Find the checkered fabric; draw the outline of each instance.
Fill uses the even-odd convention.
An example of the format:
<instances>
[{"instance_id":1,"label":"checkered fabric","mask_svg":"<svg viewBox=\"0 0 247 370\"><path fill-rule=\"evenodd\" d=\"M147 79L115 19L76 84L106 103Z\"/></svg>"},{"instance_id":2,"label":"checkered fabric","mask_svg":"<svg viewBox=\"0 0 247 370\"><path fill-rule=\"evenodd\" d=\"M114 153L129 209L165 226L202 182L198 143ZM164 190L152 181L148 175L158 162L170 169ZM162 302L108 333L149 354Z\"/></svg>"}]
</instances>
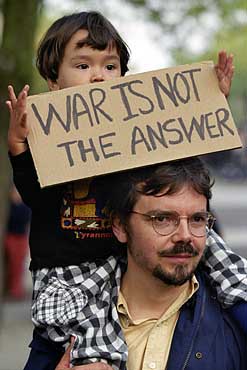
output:
<instances>
[{"instance_id":1,"label":"checkered fabric","mask_svg":"<svg viewBox=\"0 0 247 370\"><path fill-rule=\"evenodd\" d=\"M109 257L103 264L91 263L85 263L78 266L70 266L63 268L43 269L33 272L34 290L32 310L33 322L41 330L41 335L56 342L67 342L72 334L75 338L75 343L71 353L71 362L75 365L99 361L106 361L116 370L126 370L127 348L119 321L116 307L121 276L122 265L113 257ZM247 260L240 257L227 248L224 242L214 231L210 231L207 240L207 246L203 261L206 266L211 282L216 287L217 297L226 308L240 300L247 300Z\"/></svg>"},{"instance_id":2,"label":"checkered fabric","mask_svg":"<svg viewBox=\"0 0 247 370\"><path fill-rule=\"evenodd\" d=\"M33 272L34 288L32 310L32 319L34 324L39 328L41 335L56 342L67 342L72 335L76 338L71 353L71 364L76 365L99 361L107 362L112 366L114 370L122 370L126 369L127 354L127 348L118 318L118 314L116 309L121 273L120 265L114 257L109 257L104 263L100 265L96 263L84 263L79 266L70 266L63 268L43 269Z\"/></svg>"},{"instance_id":3,"label":"checkered fabric","mask_svg":"<svg viewBox=\"0 0 247 370\"><path fill-rule=\"evenodd\" d=\"M215 287L217 294L217 299L221 302L222 306L226 308L241 300L247 301L247 260L239 256L229 249L224 242L221 237L216 234L212 229L209 233L207 240L207 248L204 257L203 262L206 266L211 283Z\"/></svg>"}]
</instances>

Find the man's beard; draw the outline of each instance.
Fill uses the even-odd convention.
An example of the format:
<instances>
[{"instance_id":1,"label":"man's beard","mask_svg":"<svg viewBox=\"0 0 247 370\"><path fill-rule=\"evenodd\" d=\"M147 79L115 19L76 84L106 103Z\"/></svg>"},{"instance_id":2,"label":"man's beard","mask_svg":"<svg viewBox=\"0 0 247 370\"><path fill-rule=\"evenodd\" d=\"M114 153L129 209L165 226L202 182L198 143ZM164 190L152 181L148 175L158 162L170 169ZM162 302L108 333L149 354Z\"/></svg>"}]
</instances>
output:
<instances>
[{"instance_id":1,"label":"man's beard","mask_svg":"<svg viewBox=\"0 0 247 370\"><path fill-rule=\"evenodd\" d=\"M157 265L153 270L152 275L167 285L181 286L182 285L187 281L191 279L193 275L196 268L196 267L190 271L189 272L186 266L184 266L180 265L175 267L175 271L171 273L167 272L162 269L161 265Z\"/></svg>"},{"instance_id":2,"label":"man's beard","mask_svg":"<svg viewBox=\"0 0 247 370\"><path fill-rule=\"evenodd\" d=\"M166 271L159 263L152 271L152 275L168 285L178 286L182 285L187 281L191 279L197 267L199 260L194 265L189 271L187 265L180 265L175 266L174 271L170 272ZM194 257L199 255L198 251L194 249L190 243L180 243L175 244L175 246L169 250L159 252L158 255L161 257L166 257L173 256L185 253L190 256Z\"/></svg>"}]
</instances>

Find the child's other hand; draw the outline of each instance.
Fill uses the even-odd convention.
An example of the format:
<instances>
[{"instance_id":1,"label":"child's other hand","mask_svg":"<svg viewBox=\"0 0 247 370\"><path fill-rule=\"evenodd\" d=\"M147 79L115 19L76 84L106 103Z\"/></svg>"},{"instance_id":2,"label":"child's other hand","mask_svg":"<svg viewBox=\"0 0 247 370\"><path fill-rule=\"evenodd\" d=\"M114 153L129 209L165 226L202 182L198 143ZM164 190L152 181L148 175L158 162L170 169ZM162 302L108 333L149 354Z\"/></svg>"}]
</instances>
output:
<instances>
[{"instance_id":1,"label":"child's other hand","mask_svg":"<svg viewBox=\"0 0 247 370\"><path fill-rule=\"evenodd\" d=\"M215 66L215 69L219 84L220 89L223 94L224 94L227 98L230 92L231 84L234 72L233 58L233 54L227 55L226 51L223 50L219 52L218 57L218 62Z\"/></svg>"},{"instance_id":2,"label":"child's other hand","mask_svg":"<svg viewBox=\"0 0 247 370\"><path fill-rule=\"evenodd\" d=\"M10 114L10 119L8 135L8 142L9 150L13 156L21 153L28 149L27 148L26 139L29 132L29 127L27 123L27 119L26 104L29 87L28 85L25 85L21 92L19 94L17 98L15 94L14 88L10 85L8 87L8 91L9 99L6 103Z\"/></svg>"},{"instance_id":3,"label":"child's other hand","mask_svg":"<svg viewBox=\"0 0 247 370\"><path fill-rule=\"evenodd\" d=\"M101 362L98 362L90 364L77 366L76 366L71 369L78 370L113 370L113 368L111 366ZM72 337L71 343L68 347L60 361L55 370L69 370L70 368L70 352L74 341Z\"/></svg>"}]
</instances>

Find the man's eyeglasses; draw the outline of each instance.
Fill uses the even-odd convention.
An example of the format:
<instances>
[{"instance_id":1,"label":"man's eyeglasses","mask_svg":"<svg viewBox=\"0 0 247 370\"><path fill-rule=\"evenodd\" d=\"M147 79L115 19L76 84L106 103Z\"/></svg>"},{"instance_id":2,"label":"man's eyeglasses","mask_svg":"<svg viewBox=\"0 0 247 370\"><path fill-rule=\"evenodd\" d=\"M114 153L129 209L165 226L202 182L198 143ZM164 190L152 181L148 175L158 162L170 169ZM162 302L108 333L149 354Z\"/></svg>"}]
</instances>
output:
<instances>
[{"instance_id":1,"label":"man's eyeglasses","mask_svg":"<svg viewBox=\"0 0 247 370\"><path fill-rule=\"evenodd\" d=\"M135 211L128 212L131 213L143 216L151 220L153 228L157 233L163 236L166 236L174 232L179 226L181 219L187 219L188 227L189 231L193 236L200 237L206 236L208 231L212 228L215 221L216 220L213 215L209 212L197 212L189 216L180 216L177 212L173 211L165 211L161 213L154 215L145 214Z\"/></svg>"}]
</instances>

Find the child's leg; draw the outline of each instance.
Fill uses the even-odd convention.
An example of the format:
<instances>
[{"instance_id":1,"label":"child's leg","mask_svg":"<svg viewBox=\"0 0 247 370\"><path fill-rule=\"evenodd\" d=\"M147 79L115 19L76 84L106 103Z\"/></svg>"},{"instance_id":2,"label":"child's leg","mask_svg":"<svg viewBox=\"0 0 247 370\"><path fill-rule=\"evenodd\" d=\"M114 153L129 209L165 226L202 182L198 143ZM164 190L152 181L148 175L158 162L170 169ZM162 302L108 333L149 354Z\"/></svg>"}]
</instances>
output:
<instances>
[{"instance_id":1,"label":"child's leg","mask_svg":"<svg viewBox=\"0 0 247 370\"><path fill-rule=\"evenodd\" d=\"M51 270L43 269L35 276L34 293L34 300L32 308L33 321L37 327L47 327L46 334L50 339L56 342L60 342L69 341L71 334L76 338L71 353L71 363L75 365L105 360L116 370L125 369L127 354L127 349L119 321L116 307L121 274L119 265L114 257L110 257L100 264L92 263L85 263L79 266L71 266L63 268L56 268Z\"/></svg>"},{"instance_id":2,"label":"child's leg","mask_svg":"<svg viewBox=\"0 0 247 370\"><path fill-rule=\"evenodd\" d=\"M64 352L63 346L55 343L47 339L42 338L38 333L36 329L34 329L32 341L29 346L31 349L28 359L24 368L24 370L54 370L59 362Z\"/></svg>"},{"instance_id":3,"label":"child's leg","mask_svg":"<svg viewBox=\"0 0 247 370\"><path fill-rule=\"evenodd\" d=\"M216 290L218 299L225 308L229 307L239 301L247 301L247 260L239 255L235 254L215 232L211 230L207 239L207 247L203 261L206 267L212 284Z\"/></svg>"}]
</instances>

